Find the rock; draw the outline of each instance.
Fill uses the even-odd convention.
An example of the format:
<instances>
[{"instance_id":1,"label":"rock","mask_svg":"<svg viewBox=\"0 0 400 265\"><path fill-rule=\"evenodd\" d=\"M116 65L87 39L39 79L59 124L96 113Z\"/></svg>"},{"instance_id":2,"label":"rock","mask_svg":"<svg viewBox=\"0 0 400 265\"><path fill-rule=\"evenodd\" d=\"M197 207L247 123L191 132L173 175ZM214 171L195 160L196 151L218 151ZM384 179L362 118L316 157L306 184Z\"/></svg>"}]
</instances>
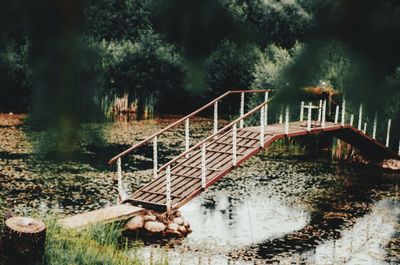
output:
<instances>
[{"instance_id":1,"label":"rock","mask_svg":"<svg viewBox=\"0 0 400 265\"><path fill-rule=\"evenodd\" d=\"M169 223L167 227L167 229L175 231L177 231L179 227L179 225L175 223Z\"/></svg>"},{"instance_id":2,"label":"rock","mask_svg":"<svg viewBox=\"0 0 400 265\"><path fill-rule=\"evenodd\" d=\"M176 237L174 238L182 237L182 235L179 231L167 229L164 234L165 237Z\"/></svg>"},{"instance_id":3,"label":"rock","mask_svg":"<svg viewBox=\"0 0 400 265\"><path fill-rule=\"evenodd\" d=\"M136 231L142 228L143 228L144 224L144 218L141 216L136 216L132 218L126 223L124 228L127 230L132 231Z\"/></svg>"},{"instance_id":4,"label":"rock","mask_svg":"<svg viewBox=\"0 0 400 265\"><path fill-rule=\"evenodd\" d=\"M385 168L393 170L400 170L400 160L392 159L387 159L382 162L380 166L383 168Z\"/></svg>"},{"instance_id":5,"label":"rock","mask_svg":"<svg viewBox=\"0 0 400 265\"><path fill-rule=\"evenodd\" d=\"M181 217L182 216L180 211L178 210L176 210L173 215L176 217Z\"/></svg>"},{"instance_id":6,"label":"rock","mask_svg":"<svg viewBox=\"0 0 400 265\"><path fill-rule=\"evenodd\" d=\"M183 225L184 220L180 217L175 217L177 218L173 218L173 222L181 226L182 225Z\"/></svg>"},{"instance_id":7,"label":"rock","mask_svg":"<svg viewBox=\"0 0 400 265\"><path fill-rule=\"evenodd\" d=\"M179 226L178 228L178 232L180 232L184 237L187 233L187 230L185 226L181 225L183 226Z\"/></svg>"},{"instance_id":8,"label":"rock","mask_svg":"<svg viewBox=\"0 0 400 265\"><path fill-rule=\"evenodd\" d=\"M157 220L156 216L152 215L146 215L145 214L144 219L145 222L152 221L156 221Z\"/></svg>"},{"instance_id":9,"label":"rock","mask_svg":"<svg viewBox=\"0 0 400 265\"><path fill-rule=\"evenodd\" d=\"M145 223L144 227L148 232L155 233L160 233L164 231L166 227L166 225L160 222L154 221L149 221Z\"/></svg>"},{"instance_id":10,"label":"rock","mask_svg":"<svg viewBox=\"0 0 400 265\"><path fill-rule=\"evenodd\" d=\"M190 224L186 221L184 221L183 224L183 226L187 227L185 228L190 227Z\"/></svg>"},{"instance_id":11,"label":"rock","mask_svg":"<svg viewBox=\"0 0 400 265\"><path fill-rule=\"evenodd\" d=\"M190 227L186 227L187 233L188 234L192 233L192 229Z\"/></svg>"}]
</instances>

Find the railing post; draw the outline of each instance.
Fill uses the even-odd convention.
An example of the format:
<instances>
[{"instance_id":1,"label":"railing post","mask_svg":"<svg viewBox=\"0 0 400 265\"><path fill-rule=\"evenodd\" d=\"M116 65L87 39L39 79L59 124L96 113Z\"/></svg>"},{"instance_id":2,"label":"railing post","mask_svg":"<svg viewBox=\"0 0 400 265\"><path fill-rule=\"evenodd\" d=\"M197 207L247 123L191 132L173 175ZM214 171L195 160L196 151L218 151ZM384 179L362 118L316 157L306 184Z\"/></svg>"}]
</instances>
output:
<instances>
[{"instance_id":1,"label":"railing post","mask_svg":"<svg viewBox=\"0 0 400 265\"><path fill-rule=\"evenodd\" d=\"M240 116L241 118L244 114L244 94L242 91L241 95L240 108ZM244 119L240 120L239 125L240 128L244 128L243 127L244 120L242 120Z\"/></svg>"},{"instance_id":2,"label":"railing post","mask_svg":"<svg viewBox=\"0 0 400 265\"><path fill-rule=\"evenodd\" d=\"M263 147L264 145L264 126L263 122L265 113L264 112L264 108L261 108L260 111L260 134L259 138L260 142L260 147Z\"/></svg>"},{"instance_id":3,"label":"railing post","mask_svg":"<svg viewBox=\"0 0 400 265\"><path fill-rule=\"evenodd\" d=\"M285 109L285 127L284 125L285 129L285 135L288 135L289 133L289 106L287 105Z\"/></svg>"},{"instance_id":4,"label":"railing post","mask_svg":"<svg viewBox=\"0 0 400 265\"><path fill-rule=\"evenodd\" d=\"M311 125L312 109L312 104L313 103L309 102L308 111L307 126L307 131L310 132L311 130Z\"/></svg>"},{"instance_id":5,"label":"railing post","mask_svg":"<svg viewBox=\"0 0 400 265\"><path fill-rule=\"evenodd\" d=\"M153 139L153 177L154 179L157 178L158 174L158 154L157 141L157 137L156 135Z\"/></svg>"},{"instance_id":6,"label":"railing post","mask_svg":"<svg viewBox=\"0 0 400 265\"><path fill-rule=\"evenodd\" d=\"M189 123L189 119L188 117L185 121L185 151L188 151L190 148L190 140Z\"/></svg>"},{"instance_id":7,"label":"railing post","mask_svg":"<svg viewBox=\"0 0 400 265\"><path fill-rule=\"evenodd\" d=\"M377 122L378 113L379 112L375 112L373 126L373 131L372 138L375 139L376 139Z\"/></svg>"},{"instance_id":8,"label":"railing post","mask_svg":"<svg viewBox=\"0 0 400 265\"><path fill-rule=\"evenodd\" d=\"M233 166L236 166L237 160L237 145L236 147L237 139L237 125L235 122L232 127L232 162Z\"/></svg>"},{"instance_id":9,"label":"railing post","mask_svg":"<svg viewBox=\"0 0 400 265\"><path fill-rule=\"evenodd\" d=\"M266 127L268 123L268 104L266 104L265 107L264 115L265 117L264 116L265 123L264 123ZM265 95L264 102L267 102L269 98L269 92L267 92L269 91L265 92Z\"/></svg>"},{"instance_id":10,"label":"railing post","mask_svg":"<svg viewBox=\"0 0 400 265\"><path fill-rule=\"evenodd\" d=\"M351 114L350 119L350 125L353 126L354 120L354 114Z\"/></svg>"},{"instance_id":11,"label":"railing post","mask_svg":"<svg viewBox=\"0 0 400 265\"><path fill-rule=\"evenodd\" d=\"M322 100L319 100L319 104L318 115L318 122L321 122L322 116L321 117L322 113Z\"/></svg>"},{"instance_id":12,"label":"railing post","mask_svg":"<svg viewBox=\"0 0 400 265\"><path fill-rule=\"evenodd\" d=\"M358 125L357 129L360 130L361 130L362 122L363 106L363 105L361 102L359 109Z\"/></svg>"},{"instance_id":13,"label":"railing post","mask_svg":"<svg viewBox=\"0 0 400 265\"><path fill-rule=\"evenodd\" d=\"M386 143L386 147L389 147L390 135L391 123L391 119L388 120L387 130Z\"/></svg>"},{"instance_id":14,"label":"railing post","mask_svg":"<svg viewBox=\"0 0 400 265\"><path fill-rule=\"evenodd\" d=\"M400 139L399 141L398 154L399 157L400 155Z\"/></svg>"},{"instance_id":15,"label":"railing post","mask_svg":"<svg viewBox=\"0 0 400 265\"><path fill-rule=\"evenodd\" d=\"M367 122L364 122L364 124L363 133L366 134L367 128Z\"/></svg>"},{"instance_id":16,"label":"railing post","mask_svg":"<svg viewBox=\"0 0 400 265\"><path fill-rule=\"evenodd\" d=\"M281 110L279 115L279 119L278 123L281 124L283 123L283 105L281 105Z\"/></svg>"},{"instance_id":17,"label":"railing post","mask_svg":"<svg viewBox=\"0 0 400 265\"><path fill-rule=\"evenodd\" d=\"M203 143L201 151L201 176L202 188L205 189L206 187L206 145L207 144Z\"/></svg>"},{"instance_id":18,"label":"railing post","mask_svg":"<svg viewBox=\"0 0 400 265\"><path fill-rule=\"evenodd\" d=\"M300 112L300 121L303 121L304 120L303 115L304 117L304 101L301 101Z\"/></svg>"},{"instance_id":19,"label":"railing post","mask_svg":"<svg viewBox=\"0 0 400 265\"><path fill-rule=\"evenodd\" d=\"M322 109L322 118L321 125L323 129L325 129L326 123L326 99L324 99Z\"/></svg>"},{"instance_id":20,"label":"railing post","mask_svg":"<svg viewBox=\"0 0 400 265\"><path fill-rule=\"evenodd\" d=\"M169 164L166 169L166 201L167 211L169 212L171 209L171 169Z\"/></svg>"},{"instance_id":21,"label":"railing post","mask_svg":"<svg viewBox=\"0 0 400 265\"><path fill-rule=\"evenodd\" d=\"M213 133L216 134L218 130L218 102L217 100L214 104L214 120Z\"/></svg>"},{"instance_id":22,"label":"railing post","mask_svg":"<svg viewBox=\"0 0 400 265\"><path fill-rule=\"evenodd\" d=\"M334 123L338 123L339 111L339 105L337 105L335 111L335 116Z\"/></svg>"},{"instance_id":23,"label":"railing post","mask_svg":"<svg viewBox=\"0 0 400 265\"><path fill-rule=\"evenodd\" d=\"M345 116L346 110L345 112L346 108L346 101L347 100L343 99L342 106L341 121L341 126L344 126L345 122Z\"/></svg>"}]
</instances>

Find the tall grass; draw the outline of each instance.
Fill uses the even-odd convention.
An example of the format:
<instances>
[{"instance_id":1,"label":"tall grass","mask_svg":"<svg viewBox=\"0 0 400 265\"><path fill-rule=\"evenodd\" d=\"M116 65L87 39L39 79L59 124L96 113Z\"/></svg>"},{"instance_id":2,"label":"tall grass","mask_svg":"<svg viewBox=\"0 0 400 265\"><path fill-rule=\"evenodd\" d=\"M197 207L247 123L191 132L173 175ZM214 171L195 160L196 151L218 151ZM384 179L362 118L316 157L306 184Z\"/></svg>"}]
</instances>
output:
<instances>
[{"instance_id":1,"label":"tall grass","mask_svg":"<svg viewBox=\"0 0 400 265\"><path fill-rule=\"evenodd\" d=\"M121 225L117 223L111 224L100 224L92 226L84 230L77 231L75 230L67 230L60 227L54 219L47 220L47 234L45 254L42 265L69 265L73 264L86 265L97 265L101 264L108 265L121 265L154 264L167 264L166 259L162 258L158 260L149 262L142 260L134 254L141 250L136 246L134 250L125 238L125 244L121 237L122 230Z\"/></svg>"}]
</instances>

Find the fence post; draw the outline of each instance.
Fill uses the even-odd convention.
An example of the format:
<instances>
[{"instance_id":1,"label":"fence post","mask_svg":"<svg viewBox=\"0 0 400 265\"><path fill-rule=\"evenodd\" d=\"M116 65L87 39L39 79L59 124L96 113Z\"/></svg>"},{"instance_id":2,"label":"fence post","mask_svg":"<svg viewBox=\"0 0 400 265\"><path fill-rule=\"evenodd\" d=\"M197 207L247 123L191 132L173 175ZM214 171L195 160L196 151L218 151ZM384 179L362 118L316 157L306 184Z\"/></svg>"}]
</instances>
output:
<instances>
[{"instance_id":1,"label":"fence post","mask_svg":"<svg viewBox=\"0 0 400 265\"><path fill-rule=\"evenodd\" d=\"M264 116L265 123L264 123L266 127L268 123L268 104L266 104L265 107L264 115L265 117ZM267 102L269 98L269 91L268 91L266 92L265 93L265 97L264 102Z\"/></svg>"},{"instance_id":2,"label":"fence post","mask_svg":"<svg viewBox=\"0 0 400 265\"><path fill-rule=\"evenodd\" d=\"M171 169L169 164L166 169L166 201L167 211L169 212L171 209Z\"/></svg>"},{"instance_id":3,"label":"fence post","mask_svg":"<svg viewBox=\"0 0 400 265\"><path fill-rule=\"evenodd\" d=\"M158 172L158 158L157 137L156 135L153 139L153 177L154 179L157 178Z\"/></svg>"},{"instance_id":4,"label":"fence post","mask_svg":"<svg viewBox=\"0 0 400 265\"><path fill-rule=\"evenodd\" d=\"M341 126L344 126L345 122L345 113L346 105L346 101L347 100L343 99L342 106L341 121Z\"/></svg>"},{"instance_id":5,"label":"fence post","mask_svg":"<svg viewBox=\"0 0 400 265\"><path fill-rule=\"evenodd\" d=\"M264 126L263 122L265 113L264 112L264 108L261 108L260 111L260 137L259 135L260 142L260 146L263 147L264 145Z\"/></svg>"},{"instance_id":6,"label":"fence post","mask_svg":"<svg viewBox=\"0 0 400 265\"><path fill-rule=\"evenodd\" d=\"M334 123L338 123L339 109L339 105L337 105L335 111L335 116Z\"/></svg>"},{"instance_id":7,"label":"fence post","mask_svg":"<svg viewBox=\"0 0 400 265\"><path fill-rule=\"evenodd\" d=\"M350 119L350 125L353 126L354 120L354 114L351 114Z\"/></svg>"},{"instance_id":8,"label":"fence post","mask_svg":"<svg viewBox=\"0 0 400 265\"><path fill-rule=\"evenodd\" d=\"M318 122L321 122L322 116L321 117L322 113L322 100L319 100L319 104L318 115Z\"/></svg>"},{"instance_id":9,"label":"fence post","mask_svg":"<svg viewBox=\"0 0 400 265\"><path fill-rule=\"evenodd\" d=\"M303 121L304 120L303 115L304 117L304 101L301 101L300 112L300 121Z\"/></svg>"},{"instance_id":10,"label":"fence post","mask_svg":"<svg viewBox=\"0 0 400 265\"><path fill-rule=\"evenodd\" d=\"M324 99L322 109L322 118L321 125L323 129L325 129L326 123L326 99Z\"/></svg>"},{"instance_id":11,"label":"fence post","mask_svg":"<svg viewBox=\"0 0 400 265\"><path fill-rule=\"evenodd\" d=\"M206 145L207 144L203 143L201 151L201 174L202 188L205 189L206 187Z\"/></svg>"},{"instance_id":12,"label":"fence post","mask_svg":"<svg viewBox=\"0 0 400 265\"><path fill-rule=\"evenodd\" d=\"M237 160L237 148L236 144L237 140L237 125L235 122L232 127L232 160L233 166L236 166Z\"/></svg>"},{"instance_id":13,"label":"fence post","mask_svg":"<svg viewBox=\"0 0 400 265\"><path fill-rule=\"evenodd\" d=\"M360 130L361 130L362 120L363 109L363 105L361 102L359 109L358 125L357 129Z\"/></svg>"},{"instance_id":14,"label":"fence post","mask_svg":"<svg viewBox=\"0 0 400 265\"><path fill-rule=\"evenodd\" d=\"M307 131L310 132L311 130L311 125L312 109L312 104L313 103L309 102L308 111L307 126Z\"/></svg>"},{"instance_id":15,"label":"fence post","mask_svg":"<svg viewBox=\"0 0 400 265\"><path fill-rule=\"evenodd\" d=\"M390 136L391 120L390 118L388 121L387 130L386 143L386 147L389 147Z\"/></svg>"},{"instance_id":16,"label":"fence post","mask_svg":"<svg viewBox=\"0 0 400 265\"><path fill-rule=\"evenodd\" d=\"M289 107L290 106L286 105L285 112L285 135L288 135L289 133Z\"/></svg>"},{"instance_id":17,"label":"fence post","mask_svg":"<svg viewBox=\"0 0 400 265\"><path fill-rule=\"evenodd\" d=\"M240 116L241 118L244 114L244 94L242 91L241 95L240 108ZM244 120L242 118L239 123L239 127L242 128L243 128L243 124Z\"/></svg>"},{"instance_id":18,"label":"fence post","mask_svg":"<svg viewBox=\"0 0 400 265\"><path fill-rule=\"evenodd\" d=\"M377 122L378 113L379 112L375 112L373 126L373 131L372 138L375 139L376 139Z\"/></svg>"},{"instance_id":19,"label":"fence post","mask_svg":"<svg viewBox=\"0 0 400 265\"><path fill-rule=\"evenodd\" d=\"M214 104L214 123L213 130L214 134L216 134L218 130L218 102L217 100Z\"/></svg>"},{"instance_id":20,"label":"fence post","mask_svg":"<svg viewBox=\"0 0 400 265\"><path fill-rule=\"evenodd\" d=\"M185 151L188 151L190 147L190 140L189 123L189 119L188 117L185 121Z\"/></svg>"},{"instance_id":21,"label":"fence post","mask_svg":"<svg viewBox=\"0 0 400 265\"><path fill-rule=\"evenodd\" d=\"M367 122L364 122L364 124L363 133L366 134L367 128Z\"/></svg>"}]
</instances>

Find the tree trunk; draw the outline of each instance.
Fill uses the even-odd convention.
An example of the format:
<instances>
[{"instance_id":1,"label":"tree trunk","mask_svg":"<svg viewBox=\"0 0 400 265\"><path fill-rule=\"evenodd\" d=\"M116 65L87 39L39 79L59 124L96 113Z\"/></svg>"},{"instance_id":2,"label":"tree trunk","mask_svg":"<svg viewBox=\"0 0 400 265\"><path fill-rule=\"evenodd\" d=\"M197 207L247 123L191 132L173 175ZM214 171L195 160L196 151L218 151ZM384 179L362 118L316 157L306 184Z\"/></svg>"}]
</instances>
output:
<instances>
[{"instance_id":1,"label":"tree trunk","mask_svg":"<svg viewBox=\"0 0 400 265\"><path fill-rule=\"evenodd\" d=\"M8 261L13 260L30 260L31 262L35 260L39 260L43 256L45 245L46 228L44 222L27 217L13 217L6 220L4 229L3 238L4 252Z\"/></svg>"}]
</instances>

